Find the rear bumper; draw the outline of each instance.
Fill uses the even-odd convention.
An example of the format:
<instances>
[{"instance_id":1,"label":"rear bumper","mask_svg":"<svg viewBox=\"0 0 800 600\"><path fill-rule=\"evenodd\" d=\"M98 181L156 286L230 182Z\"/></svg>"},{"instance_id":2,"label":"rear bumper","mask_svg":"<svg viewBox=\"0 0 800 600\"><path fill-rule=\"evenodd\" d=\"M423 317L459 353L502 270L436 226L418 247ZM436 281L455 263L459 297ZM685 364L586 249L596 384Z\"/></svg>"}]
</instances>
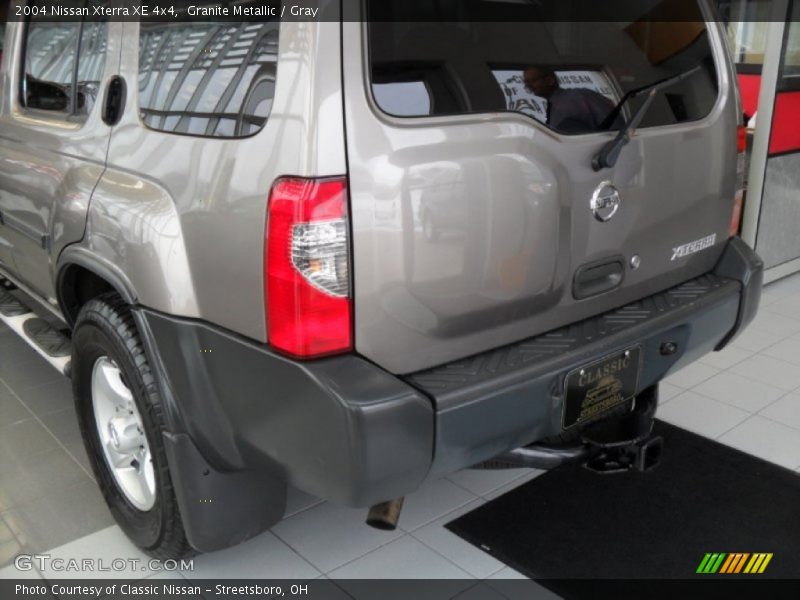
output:
<instances>
[{"instance_id":1,"label":"rear bumper","mask_svg":"<svg viewBox=\"0 0 800 600\"><path fill-rule=\"evenodd\" d=\"M714 271L691 281L610 312L509 346L409 376L407 381L433 399L437 411L435 452L430 476L440 476L561 432L565 378L567 373L596 359L637 344L642 346L642 370L638 385L639 393L711 351L724 349L752 320L758 308L763 279L763 263L740 238L731 240ZM665 342L674 343L677 349L674 354L664 356L660 349Z\"/></svg>"},{"instance_id":2,"label":"rear bumper","mask_svg":"<svg viewBox=\"0 0 800 600\"><path fill-rule=\"evenodd\" d=\"M161 381L170 435L186 434L215 473L258 471L317 496L352 506L365 506L407 494L428 478L452 472L560 432L564 376L573 368L637 343L643 347L643 368L638 387L643 391L668 374L731 341L755 316L761 291L763 265L753 251L738 239L733 239L714 272L604 315L459 362L399 378L354 354L303 363L287 359L264 347L198 322L178 319L143 309L135 311ZM663 342L674 342L678 351L666 357L660 351Z\"/></svg>"}]
</instances>

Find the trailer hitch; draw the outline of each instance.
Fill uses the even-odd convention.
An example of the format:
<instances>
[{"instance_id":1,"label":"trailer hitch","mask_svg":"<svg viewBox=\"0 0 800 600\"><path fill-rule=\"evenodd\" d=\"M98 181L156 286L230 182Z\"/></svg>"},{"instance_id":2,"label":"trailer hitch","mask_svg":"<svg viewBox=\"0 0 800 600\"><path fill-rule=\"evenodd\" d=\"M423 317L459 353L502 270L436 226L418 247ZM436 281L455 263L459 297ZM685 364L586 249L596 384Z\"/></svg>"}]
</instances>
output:
<instances>
[{"instance_id":1,"label":"trailer hitch","mask_svg":"<svg viewBox=\"0 0 800 600\"><path fill-rule=\"evenodd\" d=\"M663 448L663 438L652 433L657 402L657 386L644 391L636 397L633 409L626 415L592 423L583 430L579 441L570 445L537 443L515 449L475 467L487 469L524 467L542 469L552 469L568 463L582 463L585 468L599 474L612 474L636 470L642 473L651 470L660 462Z\"/></svg>"},{"instance_id":2,"label":"trailer hitch","mask_svg":"<svg viewBox=\"0 0 800 600\"><path fill-rule=\"evenodd\" d=\"M654 416L657 403L657 392L652 388L637 397L634 410L620 418L606 421L601 421L588 426L582 433L582 442L587 446L587 457L583 466L589 470L599 474L615 474L634 469L640 472L650 471L660 462L663 448L663 439L653 434Z\"/></svg>"}]
</instances>

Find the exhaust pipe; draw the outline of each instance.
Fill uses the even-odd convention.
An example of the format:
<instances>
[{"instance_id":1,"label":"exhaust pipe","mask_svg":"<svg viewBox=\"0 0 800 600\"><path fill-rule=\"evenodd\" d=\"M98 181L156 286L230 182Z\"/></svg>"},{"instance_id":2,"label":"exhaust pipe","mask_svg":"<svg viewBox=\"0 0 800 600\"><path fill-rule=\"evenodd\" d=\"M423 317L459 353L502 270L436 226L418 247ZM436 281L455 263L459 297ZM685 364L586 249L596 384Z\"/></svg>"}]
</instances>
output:
<instances>
[{"instance_id":1,"label":"exhaust pipe","mask_svg":"<svg viewBox=\"0 0 800 600\"><path fill-rule=\"evenodd\" d=\"M370 508L368 514L366 521L367 525L380 530L391 531L395 531L400 516L404 500L402 496L401 498L377 504Z\"/></svg>"}]
</instances>

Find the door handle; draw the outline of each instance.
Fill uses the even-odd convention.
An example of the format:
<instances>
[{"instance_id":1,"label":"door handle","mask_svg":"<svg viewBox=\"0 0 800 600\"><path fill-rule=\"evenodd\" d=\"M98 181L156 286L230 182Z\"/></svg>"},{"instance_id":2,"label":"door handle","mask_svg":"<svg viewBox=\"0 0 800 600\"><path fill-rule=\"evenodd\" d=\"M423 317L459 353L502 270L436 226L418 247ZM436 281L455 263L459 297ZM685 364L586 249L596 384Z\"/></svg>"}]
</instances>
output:
<instances>
[{"instance_id":1,"label":"door handle","mask_svg":"<svg viewBox=\"0 0 800 600\"><path fill-rule=\"evenodd\" d=\"M578 301L613 290L620 286L624 278L624 259L616 257L582 266L577 271L573 283L573 295Z\"/></svg>"},{"instance_id":2,"label":"door handle","mask_svg":"<svg viewBox=\"0 0 800 600\"><path fill-rule=\"evenodd\" d=\"M115 76L108 82L102 116L103 121L109 126L115 126L119 121L124 111L126 95L126 84L124 79L120 76Z\"/></svg>"}]
</instances>

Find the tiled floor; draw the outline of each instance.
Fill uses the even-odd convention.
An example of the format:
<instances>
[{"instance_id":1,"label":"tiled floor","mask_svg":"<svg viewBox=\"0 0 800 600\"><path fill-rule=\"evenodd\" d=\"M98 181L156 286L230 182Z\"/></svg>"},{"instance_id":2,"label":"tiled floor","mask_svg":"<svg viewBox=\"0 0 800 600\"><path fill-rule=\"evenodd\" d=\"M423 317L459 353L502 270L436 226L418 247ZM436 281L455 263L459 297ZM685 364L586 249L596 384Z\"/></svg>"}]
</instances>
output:
<instances>
[{"instance_id":1,"label":"tiled floor","mask_svg":"<svg viewBox=\"0 0 800 600\"><path fill-rule=\"evenodd\" d=\"M444 529L443 524L538 475L526 470L491 471L467 470L428 484L407 499L397 532L380 532L364 526L365 511L338 507L291 489L287 517L270 531L233 549L194 558L194 569L174 576L193 578L232 578L241 577L314 579L391 578L442 578L486 580L485 587L466 589L460 598L507 598L499 581L522 576ZM0 326L0 561L0 578L21 575L10 564L16 554L45 552L60 557L118 556L145 559L115 525L93 481L82 446L72 403L69 383L5 328ZM800 472L800 274L767 287L760 312L751 328L724 352L713 354L667 379L661 386L659 417L667 421ZM150 570L127 574L143 578L156 575ZM541 588L531 588L537 595L548 596ZM28 576L52 575L34 571Z\"/></svg>"}]
</instances>

